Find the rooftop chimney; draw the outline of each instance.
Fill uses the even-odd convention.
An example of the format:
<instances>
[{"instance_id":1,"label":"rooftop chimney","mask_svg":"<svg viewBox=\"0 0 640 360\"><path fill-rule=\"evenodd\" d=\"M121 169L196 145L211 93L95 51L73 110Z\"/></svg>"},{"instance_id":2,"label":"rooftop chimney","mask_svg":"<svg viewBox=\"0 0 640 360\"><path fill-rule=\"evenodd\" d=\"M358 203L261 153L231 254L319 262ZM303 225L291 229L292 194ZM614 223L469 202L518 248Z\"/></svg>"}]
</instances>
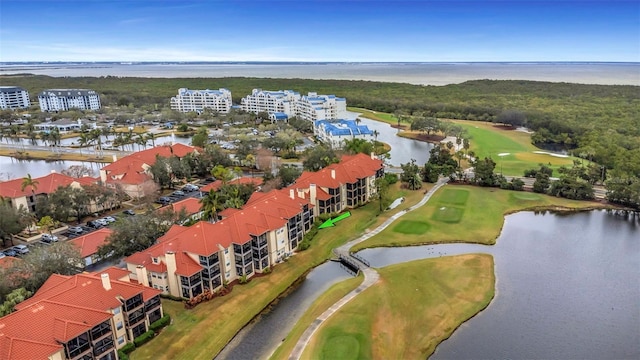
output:
<instances>
[{"instance_id":1,"label":"rooftop chimney","mask_svg":"<svg viewBox=\"0 0 640 360\"><path fill-rule=\"evenodd\" d=\"M290 188L289 195L291 199L295 199L295 190L292 188L291 190Z\"/></svg>"},{"instance_id":2,"label":"rooftop chimney","mask_svg":"<svg viewBox=\"0 0 640 360\"><path fill-rule=\"evenodd\" d=\"M117 160L117 155L115 154L112 155L113 162L116 162Z\"/></svg>"},{"instance_id":3,"label":"rooftop chimney","mask_svg":"<svg viewBox=\"0 0 640 360\"><path fill-rule=\"evenodd\" d=\"M309 185L310 195L310 202L312 205L316 205L317 191L316 184L311 184Z\"/></svg>"},{"instance_id":4,"label":"rooftop chimney","mask_svg":"<svg viewBox=\"0 0 640 360\"><path fill-rule=\"evenodd\" d=\"M143 285L147 287L150 287L149 282L147 270L144 266L140 265L139 265L137 266L136 267L136 274L138 282Z\"/></svg>"},{"instance_id":5,"label":"rooftop chimney","mask_svg":"<svg viewBox=\"0 0 640 360\"><path fill-rule=\"evenodd\" d=\"M336 179L336 176L335 169L331 169L331 177L334 179Z\"/></svg>"},{"instance_id":6,"label":"rooftop chimney","mask_svg":"<svg viewBox=\"0 0 640 360\"><path fill-rule=\"evenodd\" d=\"M377 158L374 152L371 152L370 155L372 160L378 159Z\"/></svg>"},{"instance_id":7,"label":"rooftop chimney","mask_svg":"<svg viewBox=\"0 0 640 360\"><path fill-rule=\"evenodd\" d=\"M101 276L102 284L104 289L107 290L111 290L111 287L109 275L108 273L102 273Z\"/></svg>"}]
</instances>

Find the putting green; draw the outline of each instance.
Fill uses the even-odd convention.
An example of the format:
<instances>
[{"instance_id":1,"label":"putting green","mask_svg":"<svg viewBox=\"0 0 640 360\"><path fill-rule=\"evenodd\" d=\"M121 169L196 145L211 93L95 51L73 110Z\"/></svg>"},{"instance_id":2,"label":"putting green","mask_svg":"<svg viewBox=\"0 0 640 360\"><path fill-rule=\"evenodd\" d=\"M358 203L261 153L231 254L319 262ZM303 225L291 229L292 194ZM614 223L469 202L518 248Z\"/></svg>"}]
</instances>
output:
<instances>
[{"instance_id":1,"label":"putting green","mask_svg":"<svg viewBox=\"0 0 640 360\"><path fill-rule=\"evenodd\" d=\"M393 231L398 233L416 235L420 235L426 233L430 229L430 225L425 222L404 220L398 223L393 229Z\"/></svg>"},{"instance_id":2,"label":"putting green","mask_svg":"<svg viewBox=\"0 0 640 360\"><path fill-rule=\"evenodd\" d=\"M535 200L540 200L542 199L541 195L535 193L523 192L514 192L516 193L511 193L510 195L513 199L524 200L532 201Z\"/></svg>"},{"instance_id":3,"label":"putting green","mask_svg":"<svg viewBox=\"0 0 640 360\"><path fill-rule=\"evenodd\" d=\"M435 210L432 216L432 220L447 223L458 223L461 221L464 211L464 209L453 207L441 206Z\"/></svg>"},{"instance_id":4,"label":"putting green","mask_svg":"<svg viewBox=\"0 0 640 360\"><path fill-rule=\"evenodd\" d=\"M360 359L360 342L352 334L345 334L343 335L333 336L327 340L322 349L322 359L330 360L337 359Z\"/></svg>"},{"instance_id":5,"label":"putting green","mask_svg":"<svg viewBox=\"0 0 640 360\"><path fill-rule=\"evenodd\" d=\"M469 196L469 191L460 189L445 189L442 194L440 198L440 202L452 204L457 205L465 205Z\"/></svg>"}]
</instances>

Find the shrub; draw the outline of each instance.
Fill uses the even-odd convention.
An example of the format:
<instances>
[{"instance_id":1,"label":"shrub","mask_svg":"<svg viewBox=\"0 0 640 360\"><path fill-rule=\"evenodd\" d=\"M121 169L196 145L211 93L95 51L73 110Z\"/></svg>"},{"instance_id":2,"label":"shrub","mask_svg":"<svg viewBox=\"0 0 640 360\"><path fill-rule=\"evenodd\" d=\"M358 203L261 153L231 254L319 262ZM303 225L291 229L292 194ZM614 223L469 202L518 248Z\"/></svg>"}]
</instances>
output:
<instances>
[{"instance_id":1,"label":"shrub","mask_svg":"<svg viewBox=\"0 0 640 360\"><path fill-rule=\"evenodd\" d=\"M120 349L120 350L117 351L118 355L118 358L121 360L129 360L129 358L127 354Z\"/></svg>"},{"instance_id":2,"label":"shrub","mask_svg":"<svg viewBox=\"0 0 640 360\"><path fill-rule=\"evenodd\" d=\"M180 297L173 296L169 294L160 294L160 297L163 298L171 300L176 301L182 302L184 299Z\"/></svg>"},{"instance_id":3,"label":"shrub","mask_svg":"<svg viewBox=\"0 0 640 360\"><path fill-rule=\"evenodd\" d=\"M136 347L142 346L144 344L152 339L155 335L154 331L149 330L133 340Z\"/></svg>"},{"instance_id":4,"label":"shrub","mask_svg":"<svg viewBox=\"0 0 640 360\"><path fill-rule=\"evenodd\" d=\"M384 176L385 181L390 185L395 184L398 180L398 175L393 173L386 173Z\"/></svg>"},{"instance_id":5,"label":"shrub","mask_svg":"<svg viewBox=\"0 0 640 360\"><path fill-rule=\"evenodd\" d=\"M122 347L119 351L121 351L126 354L128 354L135 350L135 345L132 343L127 343L126 345Z\"/></svg>"},{"instance_id":6,"label":"shrub","mask_svg":"<svg viewBox=\"0 0 640 360\"><path fill-rule=\"evenodd\" d=\"M166 314L160 319L156 321L150 325L149 329L155 332L166 326L170 323L171 320L170 315Z\"/></svg>"}]
</instances>

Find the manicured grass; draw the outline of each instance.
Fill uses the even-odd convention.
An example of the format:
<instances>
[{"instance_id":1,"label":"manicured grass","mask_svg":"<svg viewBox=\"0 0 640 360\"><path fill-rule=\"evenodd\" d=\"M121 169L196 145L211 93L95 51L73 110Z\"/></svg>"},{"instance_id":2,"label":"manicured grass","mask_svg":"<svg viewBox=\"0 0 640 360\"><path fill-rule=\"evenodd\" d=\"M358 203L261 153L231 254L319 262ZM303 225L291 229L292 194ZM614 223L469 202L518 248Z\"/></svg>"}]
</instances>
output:
<instances>
[{"instance_id":1,"label":"manicured grass","mask_svg":"<svg viewBox=\"0 0 640 360\"><path fill-rule=\"evenodd\" d=\"M341 282L334 285L319 297L314 302L305 312L287 336L285 340L276 350L271 356L271 359L287 359L300 337L310 324L327 309L340 299L360 285L364 278L362 274L358 276Z\"/></svg>"},{"instance_id":2,"label":"manicured grass","mask_svg":"<svg viewBox=\"0 0 640 360\"><path fill-rule=\"evenodd\" d=\"M460 222L463 216L464 209L454 207L446 206L442 206L437 209L433 214L431 218L432 220L447 223L456 224Z\"/></svg>"},{"instance_id":3,"label":"manicured grass","mask_svg":"<svg viewBox=\"0 0 640 360\"><path fill-rule=\"evenodd\" d=\"M495 172L515 176L522 176L525 170L534 168L538 168L541 163L550 166L555 172L561 165L571 166L575 158L571 157L566 158L554 156L548 154L534 153L534 151L543 151L531 144L531 135L521 131L511 130L491 123L474 121L450 120L452 122L460 125L466 129L471 138L470 142L471 146L470 149L474 151L479 158L489 157L493 159L496 164Z\"/></svg>"},{"instance_id":4,"label":"manicured grass","mask_svg":"<svg viewBox=\"0 0 640 360\"><path fill-rule=\"evenodd\" d=\"M397 125L397 119L394 115L387 113L374 111L362 108L348 107L347 110L352 112L356 112L361 114L361 116L369 119L383 122L388 123L392 125Z\"/></svg>"},{"instance_id":5,"label":"manicured grass","mask_svg":"<svg viewBox=\"0 0 640 360\"><path fill-rule=\"evenodd\" d=\"M462 189L458 189L448 188L443 190L443 192L440 198L440 202L445 203L457 205L465 205L467 201L469 196L469 192Z\"/></svg>"},{"instance_id":6,"label":"manicured grass","mask_svg":"<svg viewBox=\"0 0 640 360\"><path fill-rule=\"evenodd\" d=\"M492 256L485 254L469 254L460 256L428 259L399 264L380 269L381 280L348 303L322 325L312 339L302 355L303 359L422 359L432 354L438 343L449 337L456 328L487 306L493 297L495 280Z\"/></svg>"},{"instance_id":7,"label":"manicured grass","mask_svg":"<svg viewBox=\"0 0 640 360\"><path fill-rule=\"evenodd\" d=\"M405 234L411 234L418 235L423 234L429 230L430 226L428 223L416 221L407 221L403 220L393 227L393 231L398 233Z\"/></svg>"},{"instance_id":8,"label":"manicured grass","mask_svg":"<svg viewBox=\"0 0 640 360\"><path fill-rule=\"evenodd\" d=\"M374 228L394 214L416 203L422 196L422 192L408 192L399 189L399 183L390 189L394 197L405 197L404 203L393 211L385 212L377 216L379 205L376 201L352 211L351 217L341 221L338 227L320 231L308 250L298 253L286 262L274 267L272 273L267 276L251 280L248 284L235 286L230 294L199 305L191 310L185 310L182 303L163 300L164 311L172 316L172 324L164 329L160 335L131 354L131 359L191 359L212 358L221 351L236 333L272 301L311 268L318 265L332 256L332 249L348 241L370 228Z\"/></svg>"},{"instance_id":9,"label":"manicured grass","mask_svg":"<svg viewBox=\"0 0 640 360\"><path fill-rule=\"evenodd\" d=\"M428 231L422 234L401 234L394 231L392 225L377 235L355 246L351 251L356 251L368 247L391 246L404 246L417 244L459 242L469 242L487 244L494 244L503 226L505 214L528 209L544 209L568 208L575 209L604 207L599 202L577 201L536 194L470 186L454 185L446 185L434 194L427 204L403 216L401 221L429 222L434 221L434 214L444 206L450 209L441 199L448 189L468 192L468 200L465 206L459 208L464 209L461 219L456 223L441 222L433 223Z\"/></svg>"}]
</instances>

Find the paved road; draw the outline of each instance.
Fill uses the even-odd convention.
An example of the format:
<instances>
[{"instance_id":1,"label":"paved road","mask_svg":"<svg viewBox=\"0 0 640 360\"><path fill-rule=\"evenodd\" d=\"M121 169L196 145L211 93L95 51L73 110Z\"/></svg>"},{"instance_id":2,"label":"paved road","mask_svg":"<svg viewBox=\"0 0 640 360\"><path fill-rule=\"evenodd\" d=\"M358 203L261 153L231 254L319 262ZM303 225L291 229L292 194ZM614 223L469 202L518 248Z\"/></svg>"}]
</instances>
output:
<instances>
[{"instance_id":1,"label":"paved road","mask_svg":"<svg viewBox=\"0 0 640 360\"><path fill-rule=\"evenodd\" d=\"M358 259L350 255L350 249L357 244L362 242L378 234L403 215L424 205L437 190L448 182L448 178L440 180L431 190L430 189L418 203L401 212L395 214L375 229L333 250L334 254L339 256L348 257L358 265L364 274L364 281L360 286L346 295L315 319L309 327L305 331L295 346L289 358L291 360L299 360L309 341L322 323L330 317L343 306L353 299L357 295L377 282L379 278L378 272L374 269L363 263Z\"/></svg>"}]
</instances>

